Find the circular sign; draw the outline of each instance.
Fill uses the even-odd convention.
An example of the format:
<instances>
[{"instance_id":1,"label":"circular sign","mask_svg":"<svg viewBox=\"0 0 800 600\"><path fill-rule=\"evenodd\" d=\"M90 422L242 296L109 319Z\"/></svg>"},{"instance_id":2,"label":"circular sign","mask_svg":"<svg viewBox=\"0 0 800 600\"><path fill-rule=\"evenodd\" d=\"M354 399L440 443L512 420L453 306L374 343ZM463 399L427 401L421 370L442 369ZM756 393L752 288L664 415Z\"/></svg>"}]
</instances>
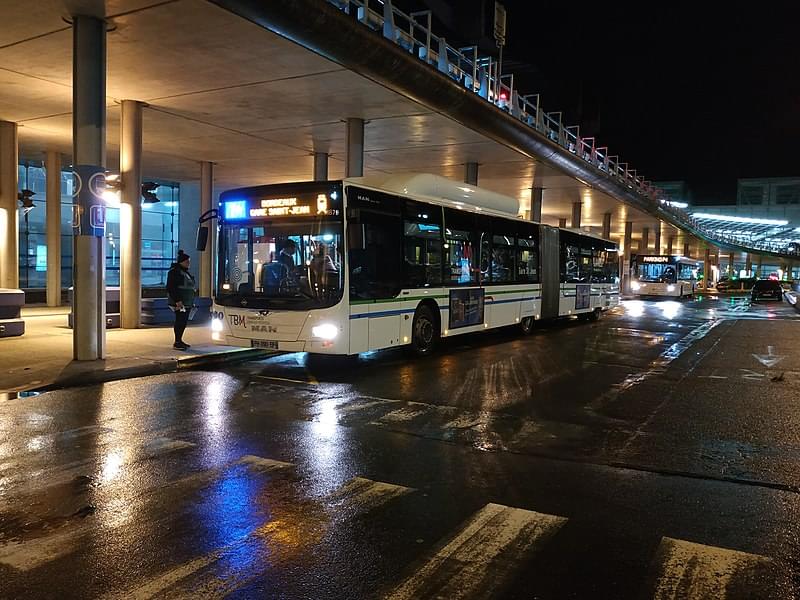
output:
<instances>
[{"instance_id":1,"label":"circular sign","mask_svg":"<svg viewBox=\"0 0 800 600\"><path fill-rule=\"evenodd\" d=\"M75 171L72 172L73 178L73 183L72 196L77 198L82 188L82 180L79 174Z\"/></svg>"},{"instance_id":2,"label":"circular sign","mask_svg":"<svg viewBox=\"0 0 800 600\"><path fill-rule=\"evenodd\" d=\"M98 172L91 175L88 182L88 188L91 193L98 198L102 198L106 189L105 172Z\"/></svg>"},{"instance_id":3,"label":"circular sign","mask_svg":"<svg viewBox=\"0 0 800 600\"><path fill-rule=\"evenodd\" d=\"M232 272L232 277L233 281L238 283L242 278L242 273L240 269L238 268L234 268Z\"/></svg>"}]
</instances>

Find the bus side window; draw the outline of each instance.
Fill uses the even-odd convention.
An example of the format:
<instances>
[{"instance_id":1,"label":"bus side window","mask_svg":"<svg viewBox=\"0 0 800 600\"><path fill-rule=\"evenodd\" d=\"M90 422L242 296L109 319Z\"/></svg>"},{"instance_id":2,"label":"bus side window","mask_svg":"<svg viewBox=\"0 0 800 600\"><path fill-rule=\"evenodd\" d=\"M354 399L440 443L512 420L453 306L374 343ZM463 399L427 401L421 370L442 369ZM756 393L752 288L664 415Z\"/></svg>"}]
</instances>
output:
<instances>
[{"instance_id":1,"label":"bus side window","mask_svg":"<svg viewBox=\"0 0 800 600\"><path fill-rule=\"evenodd\" d=\"M350 282L351 297L357 299L384 299L396 297L401 289L400 271L402 258L400 241L398 237L401 225L399 216L370 212L361 210L358 222L348 223L348 235Z\"/></svg>"},{"instance_id":2,"label":"bus side window","mask_svg":"<svg viewBox=\"0 0 800 600\"><path fill-rule=\"evenodd\" d=\"M565 243L562 242L561 253L561 279L562 283L574 283L580 281L580 250L578 246Z\"/></svg>"},{"instance_id":3,"label":"bus side window","mask_svg":"<svg viewBox=\"0 0 800 600\"><path fill-rule=\"evenodd\" d=\"M446 208L444 212L445 262L445 270L444 285L477 285L481 264L480 252L481 238L475 216L467 212Z\"/></svg>"},{"instance_id":4,"label":"bus side window","mask_svg":"<svg viewBox=\"0 0 800 600\"><path fill-rule=\"evenodd\" d=\"M405 269L404 287L417 288L441 284L442 268L441 209L435 206L414 202L406 202L403 226L404 265Z\"/></svg>"},{"instance_id":5,"label":"bus side window","mask_svg":"<svg viewBox=\"0 0 800 600\"><path fill-rule=\"evenodd\" d=\"M491 259L491 281L494 283L509 283L514 279L515 265L515 236L513 232L513 223L507 224L498 218L493 220Z\"/></svg>"},{"instance_id":6,"label":"bus side window","mask_svg":"<svg viewBox=\"0 0 800 600\"><path fill-rule=\"evenodd\" d=\"M518 283L531 283L539 281L538 266L538 253L537 248L538 230L538 226L521 223L518 230L516 255L516 270L515 281Z\"/></svg>"}]
</instances>

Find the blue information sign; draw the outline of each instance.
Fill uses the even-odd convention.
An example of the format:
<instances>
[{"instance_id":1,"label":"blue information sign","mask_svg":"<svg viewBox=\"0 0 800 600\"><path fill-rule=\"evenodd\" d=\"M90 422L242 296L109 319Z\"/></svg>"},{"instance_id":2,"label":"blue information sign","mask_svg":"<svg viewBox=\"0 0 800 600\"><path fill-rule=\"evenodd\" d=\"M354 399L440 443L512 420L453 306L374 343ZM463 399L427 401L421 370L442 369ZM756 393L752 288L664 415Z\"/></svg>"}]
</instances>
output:
<instances>
[{"instance_id":1,"label":"blue information sign","mask_svg":"<svg viewBox=\"0 0 800 600\"><path fill-rule=\"evenodd\" d=\"M87 235L101 237L105 235L105 202L103 198L103 194L106 188L105 181L105 170L101 167L89 165L76 165L73 172L73 227L78 235Z\"/></svg>"}]
</instances>

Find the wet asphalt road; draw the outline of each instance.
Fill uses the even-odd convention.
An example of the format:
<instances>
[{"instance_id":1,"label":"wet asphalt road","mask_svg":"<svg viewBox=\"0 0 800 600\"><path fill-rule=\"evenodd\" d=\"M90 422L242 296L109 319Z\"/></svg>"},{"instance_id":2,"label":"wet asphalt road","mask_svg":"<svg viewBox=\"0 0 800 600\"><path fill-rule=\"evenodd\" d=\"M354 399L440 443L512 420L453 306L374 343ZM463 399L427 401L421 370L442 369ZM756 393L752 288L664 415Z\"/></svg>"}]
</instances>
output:
<instances>
[{"instance_id":1,"label":"wet asphalt road","mask_svg":"<svg viewBox=\"0 0 800 600\"><path fill-rule=\"evenodd\" d=\"M0 403L0 598L710 598L794 598L800 589L800 369L798 316L785 304L751 305L739 297L680 301L629 301L596 323L563 322L543 327L527 338L510 330L448 340L438 354L420 361L390 350L354 360L308 360L304 355L287 355L218 372L188 372L59 391Z\"/></svg>"}]
</instances>

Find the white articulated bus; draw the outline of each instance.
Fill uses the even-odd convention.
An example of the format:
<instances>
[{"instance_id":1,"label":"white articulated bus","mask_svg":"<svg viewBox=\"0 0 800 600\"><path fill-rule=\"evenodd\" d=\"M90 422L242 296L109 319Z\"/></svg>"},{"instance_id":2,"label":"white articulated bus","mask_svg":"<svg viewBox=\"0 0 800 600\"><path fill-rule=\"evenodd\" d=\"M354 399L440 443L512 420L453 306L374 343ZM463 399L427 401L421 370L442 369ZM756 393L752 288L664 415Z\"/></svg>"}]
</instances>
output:
<instances>
[{"instance_id":1,"label":"white articulated bus","mask_svg":"<svg viewBox=\"0 0 800 600\"><path fill-rule=\"evenodd\" d=\"M634 255L631 260L631 290L634 294L642 296L659 296L680 297L694 295L697 286L698 272L703 263L686 257L665 255Z\"/></svg>"},{"instance_id":2,"label":"white articulated bus","mask_svg":"<svg viewBox=\"0 0 800 600\"><path fill-rule=\"evenodd\" d=\"M618 251L612 242L573 231L559 229L518 218L518 202L512 198L432 175L418 174L377 179L350 178L339 181L278 184L227 191L221 195L218 216L218 279L213 309L212 336L216 343L279 350L348 355L409 344L417 354L429 354L440 338L516 324L529 333L535 320L575 315L592 320L619 302Z\"/></svg>"}]
</instances>

